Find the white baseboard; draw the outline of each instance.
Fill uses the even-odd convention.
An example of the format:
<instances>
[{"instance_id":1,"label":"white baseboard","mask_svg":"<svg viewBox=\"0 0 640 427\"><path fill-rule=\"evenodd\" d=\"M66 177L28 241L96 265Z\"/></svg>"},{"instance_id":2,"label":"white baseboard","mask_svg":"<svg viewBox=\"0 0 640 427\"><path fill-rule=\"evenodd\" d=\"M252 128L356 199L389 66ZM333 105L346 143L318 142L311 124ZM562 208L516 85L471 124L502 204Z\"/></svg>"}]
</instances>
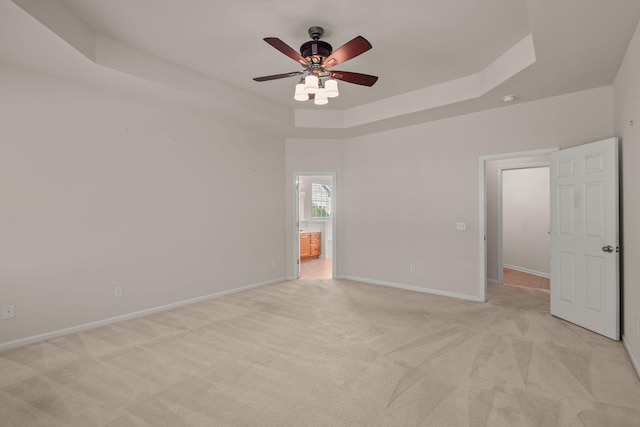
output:
<instances>
[{"instance_id":1,"label":"white baseboard","mask_svg":"<svg viewBox=\"0 0 640 427\"><path fill-rule=\"evenodd\" d=\"M97 321L71 327L2 343L0 343L0 351L31 344L66 335L134 318L191 304L210 299L224 296L257 288L282 282L286 278L279 278L268 281L249 285L233 289L206 295L146 309Z\"/></svg>"},{"instance_id":2,"label":"white baseboard","mask_svg":"<svg viewBox=\"0 0 640 427\"><path fill-rule=\"evenodd\" d=\"M502 284L496 279L487 279L487 284L495 284L497 285Z\"/></svg>"},{"instance_id":3,"label":"white baseboard","mask_svg":"<svg viewBox=\"0 0 640 427\"><path fill-rule=\"evenodd\" d=\"M473 301L480 302L484 302L484 298L477 296L457 293L415 286L390 282L382 281L359 277L351 276L340 276L341 279L356 281L375 285L384 286L425 293Z\"/></svg>"},{"instance_id":4,"label":"white baseboard","mask_svg":"<svg viewBox=\"0 0 640 427\"><path fill-rule=\"evenodd\" d=\"M503 264L503 267L518 271L527 273L546 278L550 278L550 274L537 271L529 269L508 264Z\"/></svg>"},{"instance_id":5,"label":"white baseboard","mask_svg":"<svg viewBox=\"0 0 640 427\"><path fill-rule=\"evenodd\" d=\"M623 345L638 378L640 379L640 365L636 359L629 346L625 336L623 334L622 339Z\"/></svg>"}]
</instances>

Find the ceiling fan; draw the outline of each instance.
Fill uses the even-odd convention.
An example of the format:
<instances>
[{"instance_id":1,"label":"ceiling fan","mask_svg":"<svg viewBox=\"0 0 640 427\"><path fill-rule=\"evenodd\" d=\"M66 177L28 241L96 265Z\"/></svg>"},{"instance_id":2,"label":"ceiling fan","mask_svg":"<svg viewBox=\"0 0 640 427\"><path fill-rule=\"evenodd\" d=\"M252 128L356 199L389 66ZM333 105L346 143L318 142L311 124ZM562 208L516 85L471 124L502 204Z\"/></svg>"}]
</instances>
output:
<instances>
[{"instance_id":1,"label":"ceiling fan","mask_svg":"<svg viewBox=\"0 0 640 427\"><path fill-rule=\"evenodd\" d=\"M372 86L378 80L377 76L345 71L327 70L371 49L372 45L362 36L358 36L334 51L329 43L320 40L325 30L318 26L311 26L308 31L312 40L301 45L299 53L278 38L272 37L263 38L266 42L287 56L299 63L305 68L301 71L297 71L254 78L253 80L260 82L296 76L301 76L300 80L295 89L294 99L301 101L313 99L315 104L326 104L329 98L338 96L337 80L365 86Z\"/></svg>"}]
</instances>

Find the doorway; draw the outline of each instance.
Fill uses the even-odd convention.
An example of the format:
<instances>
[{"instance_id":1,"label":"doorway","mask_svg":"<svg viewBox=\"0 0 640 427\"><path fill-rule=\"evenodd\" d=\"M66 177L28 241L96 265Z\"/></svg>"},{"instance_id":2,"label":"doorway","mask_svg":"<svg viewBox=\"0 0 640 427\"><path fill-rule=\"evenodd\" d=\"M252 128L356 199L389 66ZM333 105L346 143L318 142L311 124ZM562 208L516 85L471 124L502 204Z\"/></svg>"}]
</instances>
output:
<instances>
[{"instance_id":1,"label":"doorway","mask_svg":"<svg viewBox=\"0 0 640 427\"><path fill-rule=\"evenodd\" d=\"M509 167L540 166L549 164L549 154L559 150L556 148L546 149L486 156L481 156L479 160L480 204L479 220L480 244L480 263L479 294L482 301L487 301L487 283L503 283L502 225L498 218L501 213L502 203L497 199L501 197L498 188L502 188L502 183L499 183L499 167L505 168Z\"/></svg>"},{"instance_id":2,"label":"doorway","mask_svg":"<svg viewBox=\"0 0 640 427\"><path fill-rule=\"evenodd\" d=\"M528 163L513 165L510 160L506 166L498 160L497 181L498 200L497 215L497 283L550 290L550 172L549 163Z\"/></svg>"},{"instance_id":3,"label":"doorway","mask_svg":"<svg viewBox=\"0 0 640 427\"><path fill-rule=\"evenodd\" d=\"M556 149L506 155L480 157L480 268L480 298L487 301L488 216L488 165L492 160L545 154L549 154L551 167L550 180L550 276L552 280L550 296L550 314L615 340L619 339L620 332L619 233L619 213L618 138L610 138L568 148L561 151Z\"/></svg>"},{"instance_id":4,"label":"doorway","mask_svg":"<svg viewBox=\"0 0 640 427\"><path fill-rule=\"evenodd\" d=\"M294 176L294 207L295 211L294 220L294 277L301 280L310 279L331 279L337 276L335 258L337 242L336 238L336 182L335 173L297 172Z\"/></svg>"}]
</instances>

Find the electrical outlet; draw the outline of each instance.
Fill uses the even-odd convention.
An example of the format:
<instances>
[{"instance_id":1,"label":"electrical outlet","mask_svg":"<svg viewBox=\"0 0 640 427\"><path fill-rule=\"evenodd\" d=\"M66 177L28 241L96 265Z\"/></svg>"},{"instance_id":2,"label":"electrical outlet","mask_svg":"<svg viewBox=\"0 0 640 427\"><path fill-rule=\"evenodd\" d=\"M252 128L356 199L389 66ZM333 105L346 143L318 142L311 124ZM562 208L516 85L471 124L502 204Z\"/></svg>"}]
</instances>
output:
<instances>
[{"instance_id":1,"label":"electrical outlet","mask_svg":"<svg viewBox=\"0 0 640 427\"><path fill-rule=\"evenodd\" d=\"M466 222L457 222L457 229L458 231L462 231L466 230Z\"/></svg>"},{"instance_id":2,"label":"electrical outlet","mask_svg":"<svg viewBox=\"0 0 640 427\"><path fill-rule=\"evenodd\" d=\"M414 266L413 264L409 266L409 270L411 273L415 273L416 269L415 264Z\"/></svg>"},{"instance_id":3,"label":"electrical outlet","mask_svg":"<svg viewBox=\"0 0 640 427\"><path fill-rule=\"evenodd\" d=\"M119 286L114 288L114 297L119 298L119 297L123 297L123 287L121 286Z\"/></svg>"},{"instance_id":4,"label":"electrical outlet","mask_svg":"<svg viewBox=\"0 0 640 427\"><path fill-rule=\"evenodd\" d=\"M3 306L2 317L3 319L7 319L14 318L15 316L15 309L14 304L8 304Z\"/></svg>"}]
</instances>

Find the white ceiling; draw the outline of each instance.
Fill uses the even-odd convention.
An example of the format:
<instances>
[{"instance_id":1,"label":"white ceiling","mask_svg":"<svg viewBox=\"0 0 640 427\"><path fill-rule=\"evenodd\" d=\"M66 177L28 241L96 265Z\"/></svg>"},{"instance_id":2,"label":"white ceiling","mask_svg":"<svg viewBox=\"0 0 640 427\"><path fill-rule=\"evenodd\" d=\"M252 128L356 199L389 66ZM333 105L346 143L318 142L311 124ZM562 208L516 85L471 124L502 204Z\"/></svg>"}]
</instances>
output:
<instances>
[{"instance_id":1,"label":"white ceiling","mask_svg":"<svg viewBox=\"0 0 640 427\"><path fill-rule=\"evenodd\" d=\"M337 48L359 34L366 38L375 46L372 50L336 68L377 75L381 78L372 89L344 84L343 96L333 100L328 107L343 109L473 73L485 66L530 32L524 0L457 0L404 0L400 9L395 2L373 2L365 0L304 2L297 0L250 1L190 1L160 0L144 1L62 0L83 20L96 30L124 43L294 108L299 106L293 99L293 88L297 78L259 83L252 81L253 77L302 70L301 66L263 41L264 37L278 37L297 51L301 44L309 40L308 27L319 24L327 31L322 39ZM495 20L497 10L505 19Z\"/></svg>"},{"instance_id":2,"label":"white ceiling","mask_svg":"<svg viewBox=\"0 0 640 427\"><path fill-rule=\"evenodd\" d=\"M640 18L640 0L402 0L394 2L374 2L367 0L304 2L297 0L247 0L231 2L211 0L0 0L0 60L102 87L172 100L179 106L227 110L258 117L264 112L291 122L282 126L289 135L308 134L308 130L293 128L293 109L323 110L334 117L344 111L356 111L361 116L378 104L392 112L398 95L411 96L426 88L445 88L448 82L480 73L530 34L533 40L535 62L505 77L484 91L449 102L445 101L358 122L351 130L329 125L314 131L319 135L351 135L500 106L502 95L516 94L517 103L611 84ZM265 37L277 37L297 50L308 38L307 29L314 24L325 28L324 40L336 49L359 34L371 42L373 49L335 68L370 74L381 77L371 88L341 82L341 95L321 107L292 100L296 77L259 83L253 77L301 70L301 66L261 40Z\"/></svg>"}]
</instances>

